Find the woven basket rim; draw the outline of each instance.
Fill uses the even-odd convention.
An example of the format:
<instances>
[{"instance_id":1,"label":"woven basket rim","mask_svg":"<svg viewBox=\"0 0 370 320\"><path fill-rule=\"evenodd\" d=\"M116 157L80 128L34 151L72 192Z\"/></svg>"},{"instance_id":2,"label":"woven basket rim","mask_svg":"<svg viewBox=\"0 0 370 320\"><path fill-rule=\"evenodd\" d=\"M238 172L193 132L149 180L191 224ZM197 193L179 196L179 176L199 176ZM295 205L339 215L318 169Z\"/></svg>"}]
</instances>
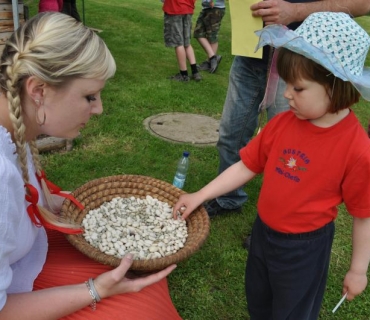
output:
<instances>
[{"instance_id":1,"label":"woven basket rim","mask_svg":"<svg viewBox=\"0 0 370 320\"><path fill-rule=\"evenodd\" d=\"M136 197L145 198L147 194L161 201L169 203L170 207L174 205L180 195L186 192L175 187L167 182L151 177L140 175L113 175L92 180L84 184L72 192L72 195L85 206L84 210L79 209L75 204L68 199L64 201L61 211L61 216L71 222L80 223L85 215L92 209L98 208L101 204L118 196L123 197L128 197L132 196ZM163 269L172 264L176 264L187 259L193 254L200 249L209 235L210 225L209 217L204 207L200 205L186 220L188 231L188 237L183 247L174 254L156 259L142 260L134 260L130 269L143 272L149 272ZM84 238L82 234L77 235L66 235L66 237L71 244L84 254L98 262L115 267L119 265L121 259L106 254L89 244Z\"/></svg>"}]
</instances>

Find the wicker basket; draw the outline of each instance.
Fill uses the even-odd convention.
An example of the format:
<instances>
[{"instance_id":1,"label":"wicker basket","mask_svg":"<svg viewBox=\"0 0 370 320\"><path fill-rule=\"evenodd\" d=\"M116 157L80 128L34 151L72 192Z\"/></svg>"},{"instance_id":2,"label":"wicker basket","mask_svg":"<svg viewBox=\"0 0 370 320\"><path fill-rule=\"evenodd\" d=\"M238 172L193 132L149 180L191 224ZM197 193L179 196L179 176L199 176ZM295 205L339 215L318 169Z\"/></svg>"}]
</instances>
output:
<instances>
[{"instance_id":1,"label":"wicker basket","mask_svg":"<svg viewBox=\"0 0 370 320\"><path fill-rule=\"evenodd\" d=\"M69 221L80 224L87 213L91 210L100 207L103 203L111 200L115 197L128 197L133 196L137 198L144 198L149 195L163 202L167 202L171 207L175 204L181 194L186 193L166 182L145 176L135 175L117 175L93 180L81 186L72 193L76 199L82 203L86 208L82 211L73 204L70 200L66 199L62 205L61 215ZM186 220L188 232L188 236L183 248L178 251L174 254L161 258L145 260L134 260L131 269L133 270L146 272L160 270L170 265L184 260L188 258L199 249L206 239L209 233L210 224L208 214L202 205L192 213ZM98 249L90 245L85 239L82 234L77 235L65 235L70 243L87 256L101 263L115 267L119 265L120 259L102 252Z\"/></svg>"}]
</instances>

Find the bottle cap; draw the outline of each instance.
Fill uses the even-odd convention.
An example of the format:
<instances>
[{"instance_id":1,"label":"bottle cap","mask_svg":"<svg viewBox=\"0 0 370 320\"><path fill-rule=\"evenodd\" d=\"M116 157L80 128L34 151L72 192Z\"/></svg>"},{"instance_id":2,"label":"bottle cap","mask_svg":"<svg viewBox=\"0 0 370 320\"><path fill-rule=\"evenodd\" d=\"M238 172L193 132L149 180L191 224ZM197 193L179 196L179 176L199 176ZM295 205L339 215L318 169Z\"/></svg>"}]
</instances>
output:
<instances>
[{"instance_id":1,"label":"bottle cap","mask_svg":"<svg viewBox=\"0 0 370 320\"><path fill-rule=\"evenodd\" d=\"M188 157L189 156L189 152L188 151L184 151L183 154L184 157Z\"/></svg>"}]
</instances>

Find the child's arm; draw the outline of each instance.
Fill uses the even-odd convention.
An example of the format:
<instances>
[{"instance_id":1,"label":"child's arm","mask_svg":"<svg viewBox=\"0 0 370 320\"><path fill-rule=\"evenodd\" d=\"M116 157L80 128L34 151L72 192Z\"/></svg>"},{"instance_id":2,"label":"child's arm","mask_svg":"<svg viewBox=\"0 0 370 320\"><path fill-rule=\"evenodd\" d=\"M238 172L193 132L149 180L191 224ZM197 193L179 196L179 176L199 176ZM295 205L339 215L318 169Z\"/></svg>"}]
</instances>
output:
<instances>
[{"instance_id":1,"label":"child's arm","mask_svg":"<svg viewBox=\"0 0 370 320\"><path fill-rule=\"evenodd\" d=\"M223 172L203 188L196 192L191 194L187 194L181 195L178 201L175 205L173 211L176 218L176 212L179 211L182 213L182 219L186 219L189 214L205 201L212 199L234 190L240 187L253 178L257 174L250 170L244 165L241 160L233 165ZM181 209L182 207L187 208L182 210Z\"/></svg>"},{"instance_id":2,"label":"child's arm","mask_svg":"<svg viewBox=\"0 0 370 320\"><path fill-rule=\"evenodd\" d=\"M368 267L370 260L370 218L358 218L354 217L353 220L352 243L353 248L352 253L352 258L350 268L345 277L343 284L343 294L348 292L347 297L348 300L352 300L356 296L360 294L366 288L367 284L367 273Z\"/></svg>"}]
</instances>

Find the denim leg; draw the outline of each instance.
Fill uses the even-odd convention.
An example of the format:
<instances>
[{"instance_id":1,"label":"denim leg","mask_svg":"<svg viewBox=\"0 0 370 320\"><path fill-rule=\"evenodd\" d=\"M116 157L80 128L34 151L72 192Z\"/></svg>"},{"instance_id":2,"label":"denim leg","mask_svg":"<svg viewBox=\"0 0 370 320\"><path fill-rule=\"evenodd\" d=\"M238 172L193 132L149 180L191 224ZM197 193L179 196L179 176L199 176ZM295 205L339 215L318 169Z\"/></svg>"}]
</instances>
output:
<instances>
[{"instance_id":1,"label":"denim leg","mask_svg":"<svg viewBox=\"0 0 370 320\"><path fill-rule=\"evenodd\" d=\"M286 83L279 77L278 85L275 98L274 105L268 106L267 107L267 114L268 120L271 120L271 118L281 112L289 110L289 104L288 100L284 97L284 92L286 88Z\"/></svg>"},{"instance_id":2,"label":"denim leg","mask_svg":"<svg viewBox=\"0 0 370 320\"><path fill-rule=\"evenodd\" d=\"M239 56L235 56L230 72L228 89L219 128L219 139L217 143L217 147L220 161L219 166L219 174L235 163L240 161L239 150L247 144L252 137L258 124L258 108L264 94L266 83L267 66L259 60ZM218 205L226 209L233 209L241 206L247 200L247 196L242 187L236 190L217 198Z\"/></svg>"}]
</instances>

